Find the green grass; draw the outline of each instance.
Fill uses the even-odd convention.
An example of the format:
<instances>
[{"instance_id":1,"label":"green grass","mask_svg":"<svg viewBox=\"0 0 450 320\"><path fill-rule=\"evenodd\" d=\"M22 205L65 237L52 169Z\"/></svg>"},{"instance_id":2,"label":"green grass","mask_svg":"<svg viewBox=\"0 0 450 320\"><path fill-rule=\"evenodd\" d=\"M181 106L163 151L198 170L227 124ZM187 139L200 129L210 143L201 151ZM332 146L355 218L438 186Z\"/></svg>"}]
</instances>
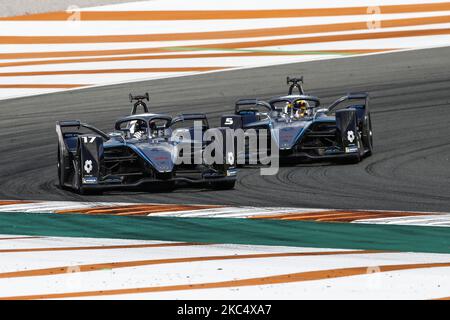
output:
<instances>
[{"instance_id":1,"label":"green grass","mask_svg":"<svg viewBox=\"0 0 450 320\"><path fill-rule=\"evenodd\" d=\"M73 214L69 215L24 213L0 213L0 234L75 237L130 239L176 241L265 245L296 246L328 248L359 249L389 250L407 252L423 252L450 253L450 228L407 226L351 224L347 223L323 223L299 221L261 220L220 218L185 218L163 217L123 217L108 215L89 215Z\"/></svg>"}]
</instances>

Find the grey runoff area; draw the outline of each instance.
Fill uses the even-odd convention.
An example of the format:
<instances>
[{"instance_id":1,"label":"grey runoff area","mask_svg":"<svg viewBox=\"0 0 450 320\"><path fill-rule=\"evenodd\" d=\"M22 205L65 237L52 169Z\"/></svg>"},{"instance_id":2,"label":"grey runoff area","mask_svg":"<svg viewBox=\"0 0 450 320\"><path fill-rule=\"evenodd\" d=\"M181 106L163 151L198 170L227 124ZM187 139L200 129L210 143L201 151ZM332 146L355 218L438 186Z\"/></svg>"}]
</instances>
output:
<instances>
[{"instance_id":1,"label":"grey runoff area","mask_svg":"<svg viewBox=\"0 0 450 320\"><path fill-rule=\"evenodd\" d=\"M137 2L140 0L129 1L131 0L37 0L0 0L0 17L8 17L22 15L60 11L64 11L72 7L80 7L80 8L122 3L131 2Z\"/></svg>"}]
</instances>

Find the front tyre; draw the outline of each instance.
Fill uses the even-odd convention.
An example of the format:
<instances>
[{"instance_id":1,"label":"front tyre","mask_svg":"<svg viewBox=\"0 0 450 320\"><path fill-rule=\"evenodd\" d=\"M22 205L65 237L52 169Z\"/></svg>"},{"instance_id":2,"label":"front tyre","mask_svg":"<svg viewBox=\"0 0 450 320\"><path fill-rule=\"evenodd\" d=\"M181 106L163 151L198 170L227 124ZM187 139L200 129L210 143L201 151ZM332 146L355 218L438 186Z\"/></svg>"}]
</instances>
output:
<instances>
[{"instance_id":1,"label":"front tyre","mask_svg":"<svg viewBox=\"0 0 450 320\"><path fill-rule=\"evenodd\" d=\"M144 191L150 193L168 193L173 191L176 189L176 185L175 181L156 181L158 182L146 184L143 188Z\"/></svg>"},{"instance_id":2,"label":"front tyre","mask_svg":"<svg viewBox=\"0 0 450 320\"><path fill-rule=\"evenodd\" d=\"M228 180L224 181L220 181L212 182L210 184L212 189L217 190L230 190L235 188L235 186L236 180Z\"/></svg>"},{"instance_id":3,"label":"front tyre","mask_svg":"<svg viewBox=\"0 0 450 320\"><path fill-rule=\"evenodd\" d=\"M365 156L371 156L373 152L373 135L371 119L370 113L369 112L368 117L363 129L363 142L365 150Z\"/></svg>"},{"instance_id":4,"label":"front tyre","mask_svg":"<svg viewBox=\"0 0 450 320\"><path fill-rule=\"evenodd\" d=\"M74 181L73 185L75 192L81 195L85 195L85 189L83 188L82 181L81 161L81 157L80 152L77 152L77 155L75 160L74 161L74 168L75 166L74 175Z\"/></svg>"},{"instance_id":5,"label":"front tyre","mask_svg":"<svg viewBox=\"0 0 450 320\"><path fill-rule=\"evenodd\" d=\"M176 186L176 185L175 181L164 181L166 182L161 182L158 186L158 191L163 192L171 192L175 190Z\"/></svg>"},{"instance_id":6,"label":"front tyre","mask_svg":"<svg viewBox=\"0 0 450 320\"><path fill-rule=\"evenodd\" d=\"M61 154L61 150L59 144L58 146L57 166L58 176L58 183L60 188L64 188L63 174L62 170L64 170L64 164L62 163Z\"/></svg>"}]
</instances>

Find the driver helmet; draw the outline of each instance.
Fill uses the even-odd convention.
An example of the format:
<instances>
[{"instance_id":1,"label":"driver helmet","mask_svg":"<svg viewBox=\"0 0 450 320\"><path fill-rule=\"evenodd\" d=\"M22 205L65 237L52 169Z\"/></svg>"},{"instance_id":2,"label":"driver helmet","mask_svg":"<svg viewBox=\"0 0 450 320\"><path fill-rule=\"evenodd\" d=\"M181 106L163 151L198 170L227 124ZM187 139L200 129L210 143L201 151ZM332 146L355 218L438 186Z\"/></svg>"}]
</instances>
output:
<instances>
[{"instance_id":1,"label":"driver helmet","mask_svg":"<svg viewBox=\"0 0 450 320\"><path fill-rule=\"evenodd\" d=\"M150 122L150 131L151 137L156 138L158 137L158 133L157 124L154 122Z\"/></svg>"},{"instance_id":2,"label":"driver helmet","mask_svg":"<svg viewBox=\"0 0 450 320\"><path fill-rule=\"evenodd\" d=\"M299 100L295 102L295 108L294 106L295 112L295 116L298 118L302 118L306 116L309 116L309 110L310 110L308 102L304 100Z\"/></svg>"},{"instance_id":3,"label":"driver helmet","mask_svg":"<svg viewBox=\"0 0 450 320\"><path fill-rule=\"evenodd\" d=\"M145 132L147 128L146 122L142 121L139 121L138 124L138 130L143 131Z\"/></svg>"},{"instance_id":4,"label":"driver helmet","mask_svg":"<svg viewBox=\"0 0 450 320\"><path fill-rule=\"evenodd\" d=\"M288 116L292 116L294 111L293 106L290 102L286 102L285 106L284 107L284 113L288 115Z\"/></svg>"},{"instance_id":5,"label":"driver helmet","mask_svg":"<svg viewBox=\"0 0 450 320\"><path fill-rule=\"evenodd\" d=\"M130 132L133 136L134 137L139 139L143 137L147 132L147 127L145 122L141 120L135 120L137 121L133 121L130 128Z\"/></svg>"}]
</instances>

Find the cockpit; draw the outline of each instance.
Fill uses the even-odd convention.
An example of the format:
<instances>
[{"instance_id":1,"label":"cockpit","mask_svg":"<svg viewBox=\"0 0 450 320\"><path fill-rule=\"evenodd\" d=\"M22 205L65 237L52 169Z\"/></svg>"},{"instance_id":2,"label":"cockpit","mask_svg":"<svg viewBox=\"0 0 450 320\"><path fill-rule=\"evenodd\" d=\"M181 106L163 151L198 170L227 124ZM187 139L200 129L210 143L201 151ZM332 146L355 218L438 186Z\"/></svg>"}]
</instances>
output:
<instances>
[{"instance_id":1,"label":"cockpit","mask_svg":"<svg viewBox=\"0 0 450 320\"><path fill-rule=\"evenodd\" d=\"M122 131L127 139L135 139L140 140L149 138L154 139L170 137L171 131L170 127L171 119L169 118L147 118L144 117L140 118L125 119L116 124L116 130Z\"/></svg>"},{"instance_id":2,"label":"cockpit","mask_svg":"<svg viewBox=\"0 0 450 320\"><path fill-rule=\"evenodd\" d=\"M313 117L318 108L319 104L318 101L314 100L307 99L306 97L300 97L297 99L288 97L270 101L274 111L272 115L274 117L278 117L284 119L288 119L293 121L298 120L302 120L307 119Z\"/></svg>"}]
</instances>

